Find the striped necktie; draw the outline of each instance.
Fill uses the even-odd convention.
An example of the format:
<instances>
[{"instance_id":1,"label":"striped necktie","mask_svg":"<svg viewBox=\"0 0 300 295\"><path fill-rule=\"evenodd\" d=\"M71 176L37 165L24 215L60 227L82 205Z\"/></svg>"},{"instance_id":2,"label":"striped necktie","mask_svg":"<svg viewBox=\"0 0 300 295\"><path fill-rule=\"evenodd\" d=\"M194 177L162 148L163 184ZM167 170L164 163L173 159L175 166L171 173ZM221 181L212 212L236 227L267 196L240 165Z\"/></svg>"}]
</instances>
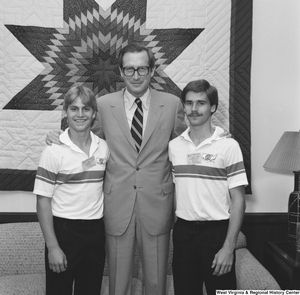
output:
<instances>
[{"instance_id":1,"label":"striped necktie","mask_svg":"<svg viewBox=\"0 0 300 295\"><path fill-rule=\"evenodd\" d=\"M143 124L143 114L142 101L139 99L141 98L136 98L135 103L137 104L137 108L135 111L132 122L131 131L132 136L136 147L137 153L138 151L139 153L142 142Z\"/></svg>"}]
</instances>

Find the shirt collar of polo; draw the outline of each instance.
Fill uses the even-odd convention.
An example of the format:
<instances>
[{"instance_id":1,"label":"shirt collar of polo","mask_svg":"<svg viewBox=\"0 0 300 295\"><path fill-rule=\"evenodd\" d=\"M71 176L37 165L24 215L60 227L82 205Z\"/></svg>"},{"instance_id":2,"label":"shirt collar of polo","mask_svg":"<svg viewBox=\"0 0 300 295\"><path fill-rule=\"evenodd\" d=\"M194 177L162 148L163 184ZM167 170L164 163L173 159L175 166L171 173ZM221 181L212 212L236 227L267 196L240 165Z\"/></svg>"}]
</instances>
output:
<instances>
[{"instance_id":1,"label":"shirt collar of polo","mask_svg":"<svg viewBox=\"0 0 300 295\"><path fill-rule=\"evenodd\" d=\"M130 93L129 93L127 89L126 89L124 93L124 97L125 103L126 101L130 110L134 105L136 97L135 97ZM140 98L142 102L142 104L144 109L148 109L149 108L150 100L150 92L149 88L148 88L145 94L138 98Z\"/></svg>"},{"instance_id":2,"label":"shirt collar of polo","mask_svg":"<svg viewBox=\"0 0 300 295\"><path fill-rule=\"evenodd\" d=\"M224 131L223 129L217 126L216 125L213 135L205 140L200 144L202 146L204 144L211 144L213 140L214 141L219 140L225 138L220 136ZM187 141L193 142L192 141L189 136L190 128L191 127L188 127L180 136Z\"/></svg>"},{"instance_id":3,"label":"shirt collar of polo","mask_svg":"<svg viewBox=\"0 0 300 295\"><path fill-rule=\"evenodd\" d=\"M78 146L73 143L69 136L69 131L68 133L69 128L67 128L59 137L61 142L66 145L70 147L73 150L83 152ZM100 139L99 137L95 136L95 134L91 131L90 130L91 139L92 139L90 151L92 155L98 147L98 146Z\"/></svg>"}]
</instances>

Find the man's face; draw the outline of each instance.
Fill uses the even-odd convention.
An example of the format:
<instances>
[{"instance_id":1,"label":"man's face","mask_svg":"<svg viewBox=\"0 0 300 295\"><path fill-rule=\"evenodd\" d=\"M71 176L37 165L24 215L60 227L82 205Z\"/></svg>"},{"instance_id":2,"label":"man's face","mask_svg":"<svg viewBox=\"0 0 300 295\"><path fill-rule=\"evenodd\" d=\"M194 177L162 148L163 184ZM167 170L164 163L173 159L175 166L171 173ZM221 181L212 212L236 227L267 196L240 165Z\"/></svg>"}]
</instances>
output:
<instances>
[{"instance_id":1,"label":"man's face","mask_svg":"<svg viewBox=\"0 0 300 295\"><path fill-rule=\"evenodd\" d=\"M211 117L211 113L215 111L216 107L215 105L211 106L210 102L205 93L197 93L190 91L188 92L187 92L184 106L184 110L187 116L187 118L191 126L200 126L210 122Z\"/></svg>"},{"instance_id":2,"label":"man's face","mask_svg":"<svg viewBox=\"0 0 300 295\"><path fill-rule=\"evenodd\" d=\"M127 90L135 97L140 97L146 92L149 87L150 82L151 78L154 74L155 69L149 69L149 73L144 76L139 75L137 71L134 72L133 76L125 76L121 68L120 68L121 75L124 80ZM128 52L124 54L123 59L123 68L127 67L131 67L135 69L139 67L149 67L149 60L146 50L141 52Z\"/></svg>"}]
</instances>

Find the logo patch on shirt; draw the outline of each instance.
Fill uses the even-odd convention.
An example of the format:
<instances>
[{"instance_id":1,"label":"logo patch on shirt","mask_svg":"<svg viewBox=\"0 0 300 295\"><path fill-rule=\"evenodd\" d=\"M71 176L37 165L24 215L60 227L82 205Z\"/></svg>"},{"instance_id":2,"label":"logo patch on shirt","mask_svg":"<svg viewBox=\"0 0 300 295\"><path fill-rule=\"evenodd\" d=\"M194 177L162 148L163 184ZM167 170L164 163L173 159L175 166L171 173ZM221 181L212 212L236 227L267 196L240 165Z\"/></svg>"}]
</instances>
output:
<instances>
[{"instance_id":1,"label":"logo patch on shirt","mask_svg":"<svg viewBox=\"0 0 300 295\"><path fill-rule=\"evenodd\" d=\"M96 158L96 160L97 164L104 165L106 164L107 160L106 158Z\"/></svg>"},{"instance_id":2,"label":"logo patch on shirt","mask_svg":"<svg viewBox=\"0 0 300 295\"><path fill-rule=\"evenodd\" d=\"M211 162L215 162L213 161L217 158L217 154L214 155L212 154L203 153L202 155L202 159L206 162L208 163Z\"/></svg>"}]
</instances>

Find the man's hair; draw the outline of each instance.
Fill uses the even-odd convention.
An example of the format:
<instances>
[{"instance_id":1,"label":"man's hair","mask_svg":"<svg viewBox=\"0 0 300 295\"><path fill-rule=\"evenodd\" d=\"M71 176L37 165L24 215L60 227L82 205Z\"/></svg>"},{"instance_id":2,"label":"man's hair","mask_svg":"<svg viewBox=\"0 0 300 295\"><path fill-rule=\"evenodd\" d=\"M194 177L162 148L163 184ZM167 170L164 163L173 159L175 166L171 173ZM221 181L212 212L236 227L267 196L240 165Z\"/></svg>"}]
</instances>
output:
<instances>
[{"instance_id":1,"label":"man's hair","mask_svg":"<svg viewBox=\"0 0 300 295\"><path fill-rule=\"evenodd\" d=\"M87 87L83 85L79 85L77 84L73 86L72 86L65 95L64 97L63 110L67 111L68 107L73 103L75 99L79 97L84 105L91 107L96 113L97 109L97 105L95 96L93 92Z\"/></svg>"},{"instance_id":2,"label":"man's hair","mask_svg":"<svg viewBox=\"0 0 300 295\"><path fill-rule=\"evenodd\" d=\"M208 81L204 79L202 79L198 80L192 81L187 84L182 91L181 98L182 103L184 104L186 100L186 96L188 92L201 93L205 93L210 102L211 106L215 105L216 107L215 111L213 113L217 110L218 106L218 92L216 88L217 87L212 86Z\"/></svg>"},{"instance_id":3,"label":"man's hair","mask_svg":"<svg viewBox=\"0 0 300 295\"><path fill-rule=\"evenodd\" d=\"M119 66L122 70L123 66L123 58L125 54L126 53L131 52L129 53L141 52L145 51L147 53L149 61L149 65L150 69L154 69L156 60L153 53L150 48L140 43L131 43L129 44L123 48L121 50L119 54Z\"/></svg>"}]
</instances>

